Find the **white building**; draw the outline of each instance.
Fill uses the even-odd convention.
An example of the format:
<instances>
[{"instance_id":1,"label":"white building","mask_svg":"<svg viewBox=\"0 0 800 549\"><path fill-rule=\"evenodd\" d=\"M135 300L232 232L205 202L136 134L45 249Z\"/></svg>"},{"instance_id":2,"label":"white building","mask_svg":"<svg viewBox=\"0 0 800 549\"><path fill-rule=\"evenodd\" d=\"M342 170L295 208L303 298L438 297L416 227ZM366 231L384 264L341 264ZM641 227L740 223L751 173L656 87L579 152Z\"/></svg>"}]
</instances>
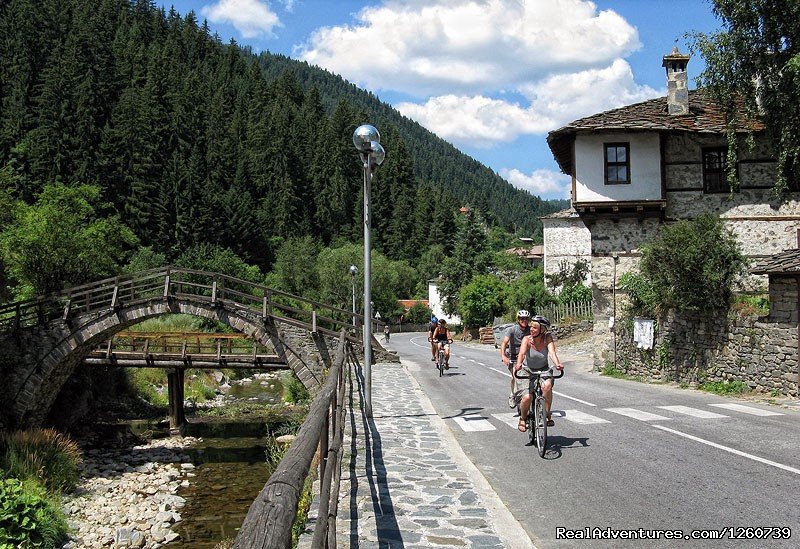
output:
<instances>
[{"instance_id":1,"label":"white building","mask_svg":"<svg viewBox=\"0 0 800 549\"><path fill-rule=\"evenodd\" d=\"M449 325L461 325L461 318L457 315L449 316L444 313L442 306L442 298L438 289L438 281L434 279L428 281L428 306L436 317L440 319L444 318Z\"/></svg>"},{"instance_id":2,"label":"white building","mask_svg":"<svg viewBox=\"0 0 800 549\"><path fill-rule=\"evenodd\" d=\"M724 113L709 95L700 90L689 91L686 67L690 57L675 50L662 58L667 80L668 96L630 105L577 120L551 132L546 140L561 170L572 178L571 208L544 218L545 273L553 273L562 258L588 258L591 264L591 282L594 300L595 334L610 339L608 318L615 312L614 289L621 274L637 268L642 244L654 238L663 224L697 216L708 211L717 213L736 237L744 254L757 261L800 245L800 185L798 176L790 183L792 191L787 201L777 202L772 194L775 178L776 158L763 134L763 125L754 127L754 150L739 146L737 166L741 189L731 194L726 181L727 149ZM749 280L750 287L766 287L766 276ZM602 364L604 357L596 357L596 364Z\"/></svg>"}]
</instances>

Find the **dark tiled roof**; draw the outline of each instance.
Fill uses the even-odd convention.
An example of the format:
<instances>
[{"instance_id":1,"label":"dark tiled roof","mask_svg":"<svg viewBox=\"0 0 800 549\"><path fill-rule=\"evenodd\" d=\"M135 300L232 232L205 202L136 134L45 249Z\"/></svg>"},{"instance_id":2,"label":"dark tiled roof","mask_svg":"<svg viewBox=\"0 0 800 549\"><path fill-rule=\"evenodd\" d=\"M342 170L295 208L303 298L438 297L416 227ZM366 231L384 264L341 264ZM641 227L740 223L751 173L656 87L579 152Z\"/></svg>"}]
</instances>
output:
<instances>
[{"instance_id":1,"label":"dark tiled roof","mask_svg":"<svg viewBox=\"0 0 800 549\"><path fill-rule=\"evenodd\" d=\"M566 209L555 212L545 216L541 216L540 219L559 219L578 218L579 216L578 212L573 208L571 207Z\"/></svg>"},{"instance_id":2,"label":"dark tiled roof","mask_svg":"<svg viewBox=\"0 0 800 549\"><path fill-rule=\"evenodd\" d=\"M725 132L725 117L723 112L704 90L691 90L689 94L689 115L668 115L667 98L663 97L642 102L607 111L576 120L548 134L547 141L561 169L566 173L571 173L571 143L575 134L585 132L612 131L671 131L718 134ZM749 127L741 109L742 117L739 123L739 127ZM757 123L750 128L755 131L764 130L763 125Z\"/></svg>"},{"instance_id":3,"label":"dark tiled roof","mask_svg":"<svg viewBox=\"0 0 800 549\"><path fill-rule=\"evenodd\" d=\"M774 255L761 261L754 266L750 271L754 274L793 274L800 275L800 248L785 251Z\"/></svg>"}]
</instances>

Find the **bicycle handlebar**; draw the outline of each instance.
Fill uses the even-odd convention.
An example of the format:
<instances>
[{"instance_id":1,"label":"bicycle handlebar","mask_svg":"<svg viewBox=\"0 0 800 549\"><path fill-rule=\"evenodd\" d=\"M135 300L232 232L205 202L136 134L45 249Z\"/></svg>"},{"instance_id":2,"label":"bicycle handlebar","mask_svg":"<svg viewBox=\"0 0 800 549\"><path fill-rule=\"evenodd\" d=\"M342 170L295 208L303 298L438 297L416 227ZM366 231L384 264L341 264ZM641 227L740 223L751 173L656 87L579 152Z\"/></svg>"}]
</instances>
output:
<instances>
[{"instance_id":1,"label":"bicycle handlebar","mask_svg":"<svg viewBox=\"0 0 800 549\"><path fill-rule=\"evenodd\" d=\"M519 373L516 371L513 372L513 376L518 379L532 379L535 377L550 379L557 379L563 377L564 373L563 367L560 371L560 375L552 375L554 371L553 367L539 372L531 372L530 375L516 375ZM520 368L519 372L522 372L523 368Z\"/></svg>"}]
</instances>

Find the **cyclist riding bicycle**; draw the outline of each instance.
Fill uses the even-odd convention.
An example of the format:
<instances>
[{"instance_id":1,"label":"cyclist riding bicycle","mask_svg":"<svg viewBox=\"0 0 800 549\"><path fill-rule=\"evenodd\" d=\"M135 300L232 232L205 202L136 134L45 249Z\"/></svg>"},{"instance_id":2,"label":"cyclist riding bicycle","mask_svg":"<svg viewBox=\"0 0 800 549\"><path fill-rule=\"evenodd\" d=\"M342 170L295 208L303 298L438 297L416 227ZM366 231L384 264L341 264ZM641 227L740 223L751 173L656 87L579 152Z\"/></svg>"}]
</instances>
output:
<instances>
[{"instance_id":1,"label":"cyclist riding bicycle","mask_svg":"<svg viewBox=\"0 0 800 549\"><path fill-rule=\"evenodd\" d=\"M526 310L522 309L517 312L517 324L508 328L504 333L500 346L500 353L501 359L511 373L521 346L523 339L530 334L530 330L529 323L531 314ZM515 380L512 374L511 383L511 391L507 401L510 408L515 408L516 402Z\"/></svg>"},{"instance_id":2,"label":"cyclist riding bicycle","mask_svg":"<svg viewBox=\"0 0 800 549\"><path fill-rule=\"evenodd\" d=\"M530 321L530 334L523 341L514 368L514 372L518 372L524 365L527 371L540 373L549 369L551 362L557 370L563 370L563 365L557 355L555 342L552 336L548 331L550 324L549 320L541 316L534 316ZM545 399L548 426L554 425L551 415L553 379L548 378L541 378L542 393ZM526 390L521 390L520 412L518 429L524 432L526 428L525 422L532 400L530 393Z\"/></svg>"},{"instance_id":3,"label":"cyclist riding bicycle","mask_svg":"<svg viewBox=\"0 0 800 549\"><path fill-rule=\"evenodd\" d=\"M449 369L450 345L453 340L449 330L446 325L445 319L439 319L437 328L433 331L432 339L436 342L437 350L441 347L444 349L445 359L444 369Z\"/></svg>"},{"instance_id":4,"label":"cyclist riding bicycle","mask_svg":"<svg viewBox=\"0 0 800 549\"><path fill-rule=\"evenodd\" d=\"M438 319L435 315L431 317L431 320L428 326L428 340L431 346L432 361L436 361L437 347L436 343L433 338L433 334L438 326Z\"/></svg>"}]
</instances>

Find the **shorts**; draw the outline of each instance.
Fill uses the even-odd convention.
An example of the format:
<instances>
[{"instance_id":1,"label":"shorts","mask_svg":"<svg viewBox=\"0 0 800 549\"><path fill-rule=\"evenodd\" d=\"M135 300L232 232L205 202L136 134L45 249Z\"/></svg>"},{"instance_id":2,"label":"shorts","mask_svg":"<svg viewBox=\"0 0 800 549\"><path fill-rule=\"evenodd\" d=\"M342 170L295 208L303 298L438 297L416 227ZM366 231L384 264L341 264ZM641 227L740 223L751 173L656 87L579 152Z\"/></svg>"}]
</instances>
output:
<instances>
[{"instance_id":1,"label":"shorts","mask_svg":"<svg viewBox=\"0 0 800 549\"><path fill-rule=\"evenodd\" d=\"M444 349L449 350L450 348L450 343L449 343L445 340L446 341L440 340L436 340L435 342L437 345L441 343L442 344Z\"/></svg>"},{"instance_id":2,"label":"shorts","mask_svg":"<svg viewBox=\"0 0 800 549\"><path fill-rule=\"evenodd\" d=\"M514 395L518 404L525 394L529 392L530 383L530 379L519 379L514 376ZM523 366L522 371L525 373L530 373L531 371L527 367ZM552 382L554 386L555 380L551 378L551 382Z\"/></svg>"}]
</instances>

